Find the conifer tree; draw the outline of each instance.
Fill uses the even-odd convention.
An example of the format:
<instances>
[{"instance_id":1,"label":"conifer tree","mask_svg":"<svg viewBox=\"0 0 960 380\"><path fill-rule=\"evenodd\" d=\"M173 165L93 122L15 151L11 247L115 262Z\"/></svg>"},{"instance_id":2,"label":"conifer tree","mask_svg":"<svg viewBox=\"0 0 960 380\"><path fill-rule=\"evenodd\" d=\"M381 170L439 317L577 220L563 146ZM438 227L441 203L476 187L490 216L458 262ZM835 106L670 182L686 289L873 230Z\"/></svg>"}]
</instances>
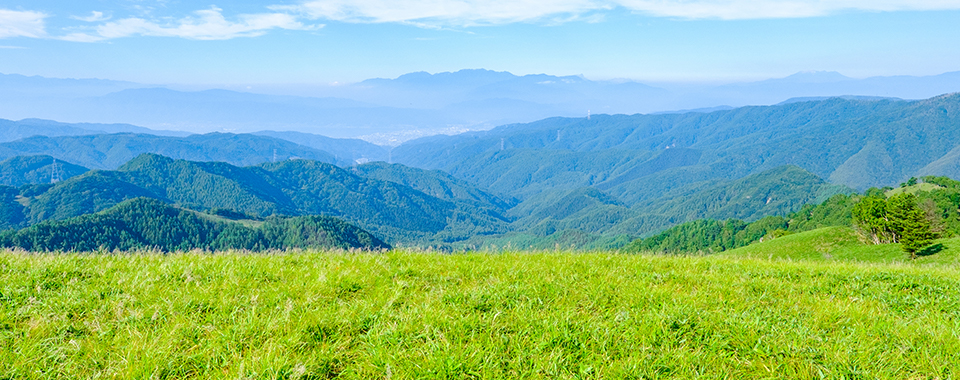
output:
<instances>
[{"instance_id":1,"label":"conifer tree","mask_svg":"<svg viewBox=\"0 0 960 380\"><path fill-rule=\"evenodd\" d=\"M911 259L915 259L917 252L931 243L935 236L932 231L930 223L926 218L925 213L918 205L918 198L915 194L902 193L890 197L887 201L887 218L891 224L892 229L899 235L899 241L904 251L910 255Z\"/></svg>"}]
</instances>

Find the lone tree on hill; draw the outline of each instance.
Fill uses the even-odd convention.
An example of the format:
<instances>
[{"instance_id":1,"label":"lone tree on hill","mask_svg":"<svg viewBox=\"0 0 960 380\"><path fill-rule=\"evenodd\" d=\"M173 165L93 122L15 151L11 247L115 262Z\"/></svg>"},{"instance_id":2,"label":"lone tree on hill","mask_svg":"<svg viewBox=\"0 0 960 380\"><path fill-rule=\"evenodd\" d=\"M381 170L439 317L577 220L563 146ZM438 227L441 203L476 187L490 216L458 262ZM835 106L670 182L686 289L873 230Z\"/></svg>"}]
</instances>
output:
<instances>
[{"instance_id":1,"label":"lone tree on hill","mask_svg":"<svg viewBox=\"0 0 960 380\"><path fill-rule=\"evenodd\" d=\"M904 251L910 255L911 259L916 258L916 253L931 243L936 236L931 227L931 222L926 218L926 214L918 205L918 199L915 194L901 193L887 199L879 194L872 194L865 197L853 207L853 218L858 228L869 236L875 244L888 243L900 243Z\"/></svg>"},{"instance_id":2,"label":"lone tree on hill","mask_svg":"<svg viewBox=\"0 0 960 380\"><path fill-rule=\"evenodd\" d=\"M888 217L894 229L898 231L900 236L900 243L904 251L910 255L911 259L916 259L916 252L930 244L936 236L932 231L931 224L926 218L925 212L918 205L918 199L914 194L902 193L890 197L887 201L888 205L887 210Z\"/></svg>"}]
</instances>

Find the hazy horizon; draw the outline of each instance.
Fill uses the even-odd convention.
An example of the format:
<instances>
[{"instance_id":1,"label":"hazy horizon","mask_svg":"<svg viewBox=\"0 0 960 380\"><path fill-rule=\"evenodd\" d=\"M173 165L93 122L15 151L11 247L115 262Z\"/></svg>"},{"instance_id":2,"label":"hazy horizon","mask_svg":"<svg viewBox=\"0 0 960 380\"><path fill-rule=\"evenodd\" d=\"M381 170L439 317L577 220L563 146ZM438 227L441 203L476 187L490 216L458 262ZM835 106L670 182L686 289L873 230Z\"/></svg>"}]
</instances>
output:
<instances>
[{"instance_id":1,"label":"hazy horizon","mask_svg":"<svg viewBox=\"0 0 960 380\"><path fill-rule=\"evenodd\" d=\"M439 0L435 2L366 0L263 0L240 3L199 5L159 0L118 0L93 4L60 0L13 0L0 7L0 72L59 78L100 78L153 84L218 86L353 83L372 78L394 78L410 72L452 72L466 68L482 68L519 74L581 75L594 81L624 78L645 83L728 83L780 78L802 71L834 71L853 78L901 75L926 76L959 70L960 48L954 42L960 31L960 1L888 1L881 3L858 0L840 2L711 0L677 1L616 0L510 1Z\"/></svg>"}]
</instances>

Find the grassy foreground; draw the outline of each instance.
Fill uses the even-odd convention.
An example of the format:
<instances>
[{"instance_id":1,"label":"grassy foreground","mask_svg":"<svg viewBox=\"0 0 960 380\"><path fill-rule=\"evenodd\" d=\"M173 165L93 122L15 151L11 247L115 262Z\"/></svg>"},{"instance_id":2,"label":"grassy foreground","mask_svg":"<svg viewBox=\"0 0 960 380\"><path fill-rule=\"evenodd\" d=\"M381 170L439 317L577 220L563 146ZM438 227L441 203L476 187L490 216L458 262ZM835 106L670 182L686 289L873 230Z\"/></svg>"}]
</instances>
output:
<instances>
[{"instance_id":1,"label":"grassy foreground","mask_svg":"<svg viewBox=\"0 0 960 380\"><path fill-rule=\"evenodd\" d=\"M725 378L846 378L947 379L960 377L960 266L775 260L731 257L670 257L605 254L474 254L446 255L391 252L382 255L321 253L265 255L222 254L132 255L29 255L0 252L0 378L386 378Z\"/></svg>"}]
</instances>

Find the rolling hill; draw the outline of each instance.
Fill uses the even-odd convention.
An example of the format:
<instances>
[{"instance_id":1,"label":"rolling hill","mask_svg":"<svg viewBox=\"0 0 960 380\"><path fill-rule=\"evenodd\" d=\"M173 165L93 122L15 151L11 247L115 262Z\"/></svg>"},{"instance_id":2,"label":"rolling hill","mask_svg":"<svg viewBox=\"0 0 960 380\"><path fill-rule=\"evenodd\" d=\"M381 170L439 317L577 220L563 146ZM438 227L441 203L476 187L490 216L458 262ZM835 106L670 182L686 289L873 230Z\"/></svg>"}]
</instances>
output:
<instances>
[{"instance_id":1,"label":"rolling hill","mask_svg":"<svg viewBox=\"0 0 960 380\"><path fill-rule=\"evenodd\" d=\"M57 160L50 156L43 155L35 156L18 156L9 158L0 162L0 185L5 186L19 187L24 185L49 183L64 180L84 173L90 170L84 167Z\"/></svg>"},{"instance_id":2,"label":"rolling hill","mask_svg":"<svg viewBox=\"0 0 960 380\"><path fill-rule=\"evenodd\" d=\"M441 199L402 184L359 176L346 169L322 162L298 159L245 167L240 167L221 162L197 162L173 159L153 154L142 154L113 171L95 170L55 184L27 186L18 189L7 187L6 207L9 211L8 227L22 227L52 220L61 220L101 211L127 200L140 197L152 198L198 211L222 209L262 218L277 215L323 215L339 217L358 224L364 228L392 242L438 244L466 239L473 236L502 233L508 229L508 221L498 205L507 203L476 189L467 189L461 181L440 177L428 177L433 185L464 190ZM414 176L416 169L405 170L406 176Z\"/></svg>"},{"instance_id":3,"label":"rolling hill","mask_svg":"<svg viewBox=\"0 0 960 380\"><path fill-rule=\"evenodd\" d=\"M369 250L390 249L389 245L363 230L336 218L312 216L288 218L273 217L250 228L240 223L214 220L208 215L168 205L158 200L146 198L137 198L121 202L103 211L59 221L48 221L16 231L0 232L0 246L35 251L54 251L67 252L152 250L171 251L246 249L258 251L272 249L308 248L317 249L364 249Z\"/></svg>"}]
</instances>

